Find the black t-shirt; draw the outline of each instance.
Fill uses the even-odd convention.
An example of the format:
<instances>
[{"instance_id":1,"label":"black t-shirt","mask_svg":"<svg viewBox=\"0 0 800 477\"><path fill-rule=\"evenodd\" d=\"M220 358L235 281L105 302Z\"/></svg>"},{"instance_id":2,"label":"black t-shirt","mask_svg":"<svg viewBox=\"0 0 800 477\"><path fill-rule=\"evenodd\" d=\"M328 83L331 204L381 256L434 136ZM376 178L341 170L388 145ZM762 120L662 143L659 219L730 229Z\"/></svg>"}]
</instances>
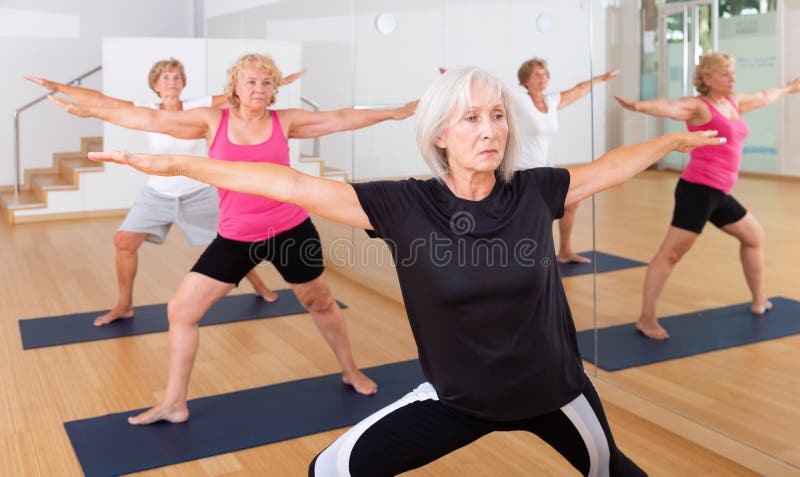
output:
<instances>
[{"instance_id":1,"label":"black t-shirt","mask_svg":"<svg viewBox=\"0 0 800 477\"><path fill-rule=\"evenodd\" d=\"M582 393L583 371L573 320L559 276L552 234L552 221L562 216L570 177L566 169L540 168L516 172L509 183L498 182L485 200L471 201L458 198L446 186L435 180L379 181L352 185L374 229L369 235L384 239L392 251L403 296L425 376L435 388L441 401L465 413L491 420L513 420L536 416L559 408Z\"/></svg>"}]
</instances>

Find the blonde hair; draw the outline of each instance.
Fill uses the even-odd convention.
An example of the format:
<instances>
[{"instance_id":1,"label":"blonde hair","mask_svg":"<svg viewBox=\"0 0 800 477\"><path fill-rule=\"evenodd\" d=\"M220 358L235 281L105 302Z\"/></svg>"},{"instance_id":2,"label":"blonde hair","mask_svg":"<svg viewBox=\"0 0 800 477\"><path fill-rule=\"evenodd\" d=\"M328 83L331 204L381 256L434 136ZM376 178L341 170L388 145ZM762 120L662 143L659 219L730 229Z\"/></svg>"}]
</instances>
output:
<instances>
[{"instance_id":1,"label":"blonde hair","mask_svg":"<svg viewBox=\"0 0 800 477\"><path fill-rule=\"evenodd\" d=\"M471 88L477 86L483 87L489 98L500 98L504 104L509 133L502 161L495 173L499 180L507 183L514 173L520 150L514 106L511 93L506 85L497 77L477 67L465 67L448 71L437 78L420 99L415 113L416 121L416 139L419 150L437 180L443 181L450 171L446 150L436 145L437 140L444 134L450 119L456 112L460 113L471 105Z\"/></svg>"},{"instance_id":2,"label":"blonde hair","mask_svg":"<svg viewBox=\"0 0 800 477\"><path fill-rule=\"evenodd\" d=\"M713 69L722 66L735 66L736 61L734 57L728 54L716 52L707 54L701 57L695 71L693 81L695 87L698 93L703 96L707 95L710 89L708 85L706 85L703 79L706 76L711 75Z\"/></svg>"},{"instance_id":3,"label":"blonde hair","mask_svg":"<svg viewBox=\"0 0 800 477\"><path fill-rule=\"evenodd\" d=\"M278 92L278 88L281 84L283 80L282 74L275 64L273 59L269 56L255 53L252 53L241 56L228 71L227 78L227 82L224 93L230 107L234 109L239 107L240 103L239 98L235 92L235 86L239 76L240 71L247 66L254 66L271 76L274 83L274 90L270 105L275 103Z\"/></svg>"},{"instance_id":4,"label":"blonde hair","mask_svg":"<svg viewBox=\"0 0 800 477\"><path fill-rule=\"evenodd\" d=\"M530 76L535 68L540 68L545 69L549 78L549 71L547 65L547 61L540 58L536 57L526 61L522 64L518 70L517 75L518 80L520 85L524 86L527 82L529 80Z\"/></svg>"},{"instance_id":5,"label":"blonde hair","mask_svg":"<svg viewBox=\"0 0 800 477\"><path fill-rule=\"evenodd\" d=\"M160 97L160 95L156 90L154 86L162 74L167 71L177 71L180 75L180 76L185 87L186 83L186 77L183 64L178 60L174 58L167 59L158 61L152 66L148 75L148 83L151 89Z\"/></svg>"}]
</instances>

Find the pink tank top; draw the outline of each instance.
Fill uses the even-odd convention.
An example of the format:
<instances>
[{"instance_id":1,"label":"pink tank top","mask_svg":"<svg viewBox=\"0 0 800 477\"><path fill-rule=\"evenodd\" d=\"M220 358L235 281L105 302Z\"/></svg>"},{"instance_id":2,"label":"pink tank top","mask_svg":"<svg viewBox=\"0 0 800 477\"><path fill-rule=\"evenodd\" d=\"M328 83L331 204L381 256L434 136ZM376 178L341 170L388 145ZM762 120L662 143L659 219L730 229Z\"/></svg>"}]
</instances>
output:
<instances>
[{"instance_id":1,"label":"pink tank top","mask_svg":"<svg viewBox=\"0 0 800 477\"><path fill-rule=\"evenodd\" d=\"M228 239L246 242L255 242L264 240L297 226L308 217L308 213L303 209L294 205L269 199L261 196L241 193L218 188L220 200L219 205L219 222L218 227L219 235ZM264 162L290 166L288 143L275 111L270 111L272 119L272 132L270 138L260 144L252 145L239 145L231 143L228 136L228 128L229 110L222 110L222 118L209 151L209 156L216 159L243 162Z\"/></svg>"},{"instance_id":2,"label":"pink tank top","mask_svg":"<svg viewBox=\"0 0 800 477\"><path fill-rule=\"evenodd\" d=\"M732 120L725 117L708 101L704 98L700 97L708 105L712 118L708 123L698 126L692 126L687 123L688 131L718 130L718 137L725 137L727 142L717 146L707 146L694 149L691 153L689 162L681 176L685 181L705 185L723 191L726 195L730 193L736 183L741 162L744 141L749 131L747 123L742 119ZM738 109L730 99L726 97L736 110L738 115Z\"/></svg>"}]
</instances>

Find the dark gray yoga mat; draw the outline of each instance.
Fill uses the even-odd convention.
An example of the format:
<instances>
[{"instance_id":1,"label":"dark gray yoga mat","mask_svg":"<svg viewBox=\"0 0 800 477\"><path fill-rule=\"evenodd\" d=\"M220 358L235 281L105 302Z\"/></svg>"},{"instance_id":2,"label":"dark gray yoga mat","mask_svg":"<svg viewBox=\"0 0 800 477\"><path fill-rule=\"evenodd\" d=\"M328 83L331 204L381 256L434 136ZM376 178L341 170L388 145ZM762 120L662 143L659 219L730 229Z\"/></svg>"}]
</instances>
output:
<instances>
[{"instance_id":1,"label":"dark gray yoga mat","mask_svg":"<svg viewBox=\"0 0 800 477\"><path fill-rule=\"evenodd\" d=\"M157 304L135 307L135 318L116 321L106 326L98 327L93 326L94 319L108 310L60 316L19 320L23 349L27 349L131 336L143 334L168 331L167 304ZM226 296L210 308L199 324L203 326L306 313L291 290L278 290L279 299L273 303L269 303L252 294ZM345 308L345 305L339 302L340 307Z\"/></svg>"},{"instance_id":2,"label":"dark gray yoga mat","mask_svg":"<svg viewBox=\"0 0 800 477\"><path fill-rule=\"evenodd\" d=\"M189 401L191 417L188 422L180 424L157 423L149 426L133 426L127 423L127 417L142 411L138 410L69 422L64 425L85 475L90 477L126 474L235 451L352 425L403 396L425 381L417 360L384 365L363 370L379 385L379 392L372 396L362 396L342 384L340 374L304 379ZM297 475L305 475L306 469L298 469Z\"/></svg>"},{"instance_id":3,"label":"dark gray yoga mat","mask_svg":"<svg viewBox=\"0 0 800 477\"><path fill-rule=\"evenodd\" d=\"M648 339L636 331L633 323L598 329L599 368L609 371L620 370L753 343L789 336L800 333L800 302L787 298L778 297L770 299L774 308L761 317L750 314L750 303L741 304L658 319L660 323L668 332L671 338L664 341ZM595 363L594 329L578 332L579 348L583 359Z\"/></svg>"},{"instance_id":4,"label":"dark gray yoga mat","mask_svg":"<svg viewBox=\"0 0 800 477\"><path fill-rule=\"evenodd\" d=\"M592 260L596 260L597 272L602 273L637 267L647 266L647 262L642 262L602 252L596 252L596 259L592 251L578 253L583 256ZM593 263L584 264L572 263L563 264L559 263L559 272L561 277L568 277L589 274L593 273L595 264Z\"/></svg>"}]
</instances>

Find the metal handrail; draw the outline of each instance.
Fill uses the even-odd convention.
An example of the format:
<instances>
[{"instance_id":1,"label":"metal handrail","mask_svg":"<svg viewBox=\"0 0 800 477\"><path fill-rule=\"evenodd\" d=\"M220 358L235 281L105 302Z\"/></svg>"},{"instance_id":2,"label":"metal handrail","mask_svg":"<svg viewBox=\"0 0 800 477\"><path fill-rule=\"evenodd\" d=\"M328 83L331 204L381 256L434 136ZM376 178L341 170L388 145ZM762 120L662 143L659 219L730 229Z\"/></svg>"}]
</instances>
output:
<instances>
[{"instance_id":1,"label":"metal handrail","mask_svg":"<svg viewBox=\"0 0 800 477\"><path fill-rule=\"evenodd\" d=\"M301 96L301 101L305 103L311 107L313 111L320 111L320 106L314 101L307 98ZM319 157L320 141L319 137L315 137L313 140L313 157Z\"/></svg>"},{"instance_id":2,"label":"metal handrail","mask_svg":"<svg viewBox=\"0 0 800 477\"><path fill-rule=\"evenodd\" d=\"M19 145L19 114L23 111L33 106L46 99L48 95L55 92L51 91L17 109L13 112L14 128L14 164L15 168L14 173L14 189L15 203L18 199L19 191L19 176L20 168ZM99 66L64 84L71 86L76 85L80 85L83 79L101 70L103 66Z\"/></svg>"}]
</instances>

